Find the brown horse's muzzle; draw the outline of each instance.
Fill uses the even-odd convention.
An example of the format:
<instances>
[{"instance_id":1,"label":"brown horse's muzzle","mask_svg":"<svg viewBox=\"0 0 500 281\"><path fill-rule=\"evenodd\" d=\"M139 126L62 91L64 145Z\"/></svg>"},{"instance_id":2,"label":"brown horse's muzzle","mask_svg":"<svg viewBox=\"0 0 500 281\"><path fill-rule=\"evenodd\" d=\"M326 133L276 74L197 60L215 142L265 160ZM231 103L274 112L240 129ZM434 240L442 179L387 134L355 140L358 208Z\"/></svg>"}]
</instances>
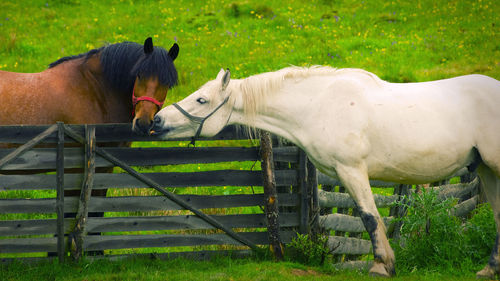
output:
<instances>
[{"instance_id":1,"label":"brown horse's muzzle","mask_svg":"<svg viewBox=\"0 0 500 281\"><path fill-rule=\"evenodd\" d=\"M132 124L132 129L136 134L143 135L148 135L153 125L153 118L160 108L156 104L149 102L141 102L136 106L135 111L135 115Z\"/></svg>"},{"instance_id":2,"label":"brown horse's muzzle","mask_svg":"<svg viewBox=\"0 0 500 281\"><path fill-rule=\"evenodd\" d=\"M149 132L153 124L153 121L145 118L134 118L132 126L132 131L133 129L134 133L141 135L149 135Z\"/></svg>"},{"instance_id":3,"label":"brown horse's muzzle","mask_svg":"<svg viewBox=\"0 0 500 281\"><path fill-rule=\"evenodd\" d=\"M148 135L153 125L153 119L155 114L160 110L164 103L153 98L146 96L140 97L136 97L134 92L132 97L133 107L133 111L134 117L132 125L132 130L136 133L140 135Z\"/></svg>"}]
</instances>

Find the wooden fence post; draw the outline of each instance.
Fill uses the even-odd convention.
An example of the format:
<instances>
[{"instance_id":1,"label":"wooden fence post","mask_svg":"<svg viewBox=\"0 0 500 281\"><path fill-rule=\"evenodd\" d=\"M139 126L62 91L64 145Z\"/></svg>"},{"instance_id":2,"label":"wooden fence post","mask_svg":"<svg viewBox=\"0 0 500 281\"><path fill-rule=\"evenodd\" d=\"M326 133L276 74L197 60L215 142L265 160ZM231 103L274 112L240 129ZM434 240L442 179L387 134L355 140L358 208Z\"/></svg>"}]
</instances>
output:
<instances>
[{"instance_id":1,"label":"wooden fence post","mask_svg":"<svg viewBox=\"0 0 500 281\"><path fill-rule=\"evenodd\" d=\"M283 260L283 247L281 241L279 230L280 230L279 223L278 199L277 195L275 178L272 145L271 137L269 132L260 131L260 143L262 163L264 195L265 197L265 208L268 230L268 237L270 245L270 249L276 260Z\"/></svg>"},{"instance_id":2,"label":"wooden fence post","mask_svg":"<svg viewBox=\"0 0 500 281\"><path fill-rule=\"evenodd\" d=\"M307 164L307 157L304 151L300 150L299 154L298 175L298 179L300 198L300 223L299 232L302 234L310 234L310 228L309 221L310 223L309 210L309 195L307 183L307 172L306 168Z\"/></svg>"},{"instance_id":3,"label":"wooden fence post","mask_svg":"<svg viewBox=\"0 0 500 281\"><path fill-rule=\"evenodd\" d=\"M334 257L336 263L339 263L343 261L344 255L342 254L335 254ZM340 214L348 214L349 210L348 208L337 208L337 213ZM347 232L335 230L335 234L333 235L340 237L345 237ZM346 193L345 191L345 187L339 184L338 193ZM335 187L333 187L333 190L335 190Z\"/></svg>"},{"instance_id":4,"label":"wooden fence post","mask_svg":"<svg viewBox=\"0 0 500 281\"><path fill-rule=\"evenodd\" d=\"M407 197L410 193L411 189L411 185L400 184L394 188L394 195L399 196L398 202L404 204L408 202L408 197ZM388 236L396 240L400 240L400 229L403 222L395 222L390 225L390 229L388 229ZM406 216L407 209L404 205L401 205L390 208L389 216L400 218Z\"/></svg>"},{"instance_id":5,"label":"wooden fence post","mask_svg":"<svg viewBox=\"0 0 500 281\"><path fill-rule=\"evenodd\" d=\"M57 143L56 166L56 202L57 224L57 251L58 259L60 263L64 262L65 251L64 234L64 124L61 122L57 122Z\"/></svg>"},{"instance_id":6,"label":"wooden fence post","mask_svg":"<svg viewBox=\"0 0 500 281\"><path fill-rule=\"evenodd\" d=\"M319 224L319 219L320 211L318 193L318 183L317 172L316 168L312 162L307 158L306 170L307 168L307 184L308 192L311 197L310 204L310 208L309 212L310 216L311 231L313 235L318 235L321 231Z\"/></svg>"},{"instance_id":7,"label":"wooden fence post","mask_svg":"<svg viewBox=\"0 0 500 281\"><path fill-rule=\"evenodd\" d=\"M93 185L95 169L96 139L95 141L95 127L91 125L85 125L85 134L86 138L85 145L85 159L84 178L81 190L78 209L76 217L76 223L71 238L71 245L72 243L71 251L73 259L78 260L81 258L83 251L83 238L86 234L86 225L88 218L88 205L91 195Z\"/></svg>"}]
</instances>

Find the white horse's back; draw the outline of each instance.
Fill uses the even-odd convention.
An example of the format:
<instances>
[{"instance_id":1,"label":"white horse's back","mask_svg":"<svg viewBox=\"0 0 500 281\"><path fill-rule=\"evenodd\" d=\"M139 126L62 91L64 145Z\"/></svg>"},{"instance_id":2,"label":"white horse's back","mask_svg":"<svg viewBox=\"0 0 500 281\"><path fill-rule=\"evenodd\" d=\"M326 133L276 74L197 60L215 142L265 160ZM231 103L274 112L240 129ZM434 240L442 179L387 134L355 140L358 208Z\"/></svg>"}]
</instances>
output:
<instances>
[{"instance_id":1,"label":"white horse's back","mask_svg":"<svg viewBox=\"0 0 500 281\"><path fill-rule=\"evenodd\" d=\"M471 75L436 81L417 83L390 83L376 79L369 73L363 76L361 71L354 76L345 69L345 73L333 76L330 83L325 83L325 91L317 101L317 108L326 108L321 112L313 114L328 121L330 132L322 132L332 141L328 144L335 160L327 166L332 168L340 158L345 162L365 161L370 178L407 183L423 183L442 179L474 161L475 153L472 149L477 148L486 163L491 157L500 161L500 97L500 82L487 76Z\"/></svg>"}]
</instances>

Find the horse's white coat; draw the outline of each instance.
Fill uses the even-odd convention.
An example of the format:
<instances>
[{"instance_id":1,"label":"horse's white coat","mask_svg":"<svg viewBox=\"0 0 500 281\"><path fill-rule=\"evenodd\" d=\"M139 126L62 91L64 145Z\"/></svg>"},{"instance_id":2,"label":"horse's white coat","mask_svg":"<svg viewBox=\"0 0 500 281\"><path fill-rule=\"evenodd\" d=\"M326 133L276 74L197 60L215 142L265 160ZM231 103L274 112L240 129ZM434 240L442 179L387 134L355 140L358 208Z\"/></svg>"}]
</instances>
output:
<instances>
[{"instance_id":1,"label":"horse's white coat","mask_svg":"<svg viewBox=\"0 0 500 281\"><path fill-rule=\"evenodd\" d=\"M206 121L201 136L211 136L217 133L227 124L241 124L265 130L284 137L304 149L317 168L326 174L338 176L351 194L363 213L373 217L377 223L376 229L371 233L374 246L375 264L371 271L375 274L390 275L393 269L394 256L385 236L385 230L375 205L369 184L368 178L407 183L426 183L442 179L473 162L476 148L484 163L480 168L495 178L487 188L491 191L490 202L500 202L500 81L481 75L470 75L430 82L397 84L385 82L373 74L359 69L335 69L327 67L297 68L292 66L276 72L266 73L239 80L231 80L225 91L221 91L223 76L230 74L221 70L216 79L207 83L194 93L178 103L190 114L202 117L206 115L230 94L230 101ZM171 105L158 112L154 130L166 138L193 136L198 127ZM207 102L203 104L198 103L201 96ZM366 227L371 222L369 218L364 221ZM499 271L498 267L489 270Z\"/></svg>"}]
</instances>

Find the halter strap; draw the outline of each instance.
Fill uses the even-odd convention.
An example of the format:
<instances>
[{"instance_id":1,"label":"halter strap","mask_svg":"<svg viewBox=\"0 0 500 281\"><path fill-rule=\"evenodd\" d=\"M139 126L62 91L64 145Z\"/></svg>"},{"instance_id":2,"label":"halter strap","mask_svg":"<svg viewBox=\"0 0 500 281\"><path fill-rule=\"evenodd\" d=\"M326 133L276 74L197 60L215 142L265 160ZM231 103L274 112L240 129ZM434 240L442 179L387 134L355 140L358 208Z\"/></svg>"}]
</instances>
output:
<instances>
[{"instance_id":1,"label":"halter strap","mask_svg":"<svg viewBox=\"0 0 500 281\"><path fill-rule=\"evenodd\" d=\"M191 145L195 146L195 142L197 138L199 138L200 135L205 121L220 109L229 99L229 95L228 95L221 104L220 104L210 113L204 117L193 116L182 108L181 106L176 103L171 104L176 108L185 116L191 121L199 124L199 126L196 132L196 133L191 139L190 145Z\"/></svg>"},{"instance_id":2,"label":"halter strap","mask_svg":"<svg viewBox=\"0 0 500 281\"><path fill-rule=\"evenodd\" d=\"M146 101L151 102L158 106L159 109L161 109L164 104L164 102L161 102L151 97L146 96L140 97L136 97L135 94L135 88L134 86L132 97L132 104L133 108L132 111L132 115L135 115L135 108L137 104L141 101Z\"/></svg>"}]
</instances>

